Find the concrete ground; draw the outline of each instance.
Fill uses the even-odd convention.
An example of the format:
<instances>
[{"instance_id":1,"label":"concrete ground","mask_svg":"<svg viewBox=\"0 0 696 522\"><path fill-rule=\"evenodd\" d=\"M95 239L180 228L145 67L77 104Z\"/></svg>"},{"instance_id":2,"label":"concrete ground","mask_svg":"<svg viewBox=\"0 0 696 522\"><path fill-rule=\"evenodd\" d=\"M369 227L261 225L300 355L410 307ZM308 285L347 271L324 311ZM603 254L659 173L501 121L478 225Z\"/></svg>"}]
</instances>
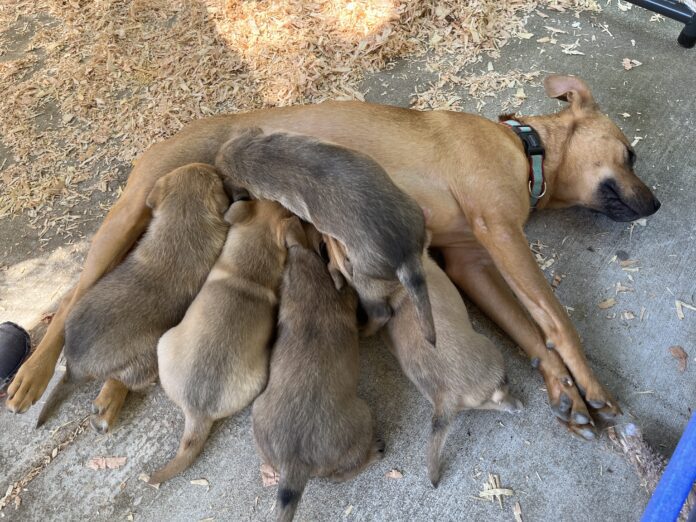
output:
<instances>
[{"instance_id":1,"label":"concrete ground","mask_svg":"<svg viewBox=\"0 0 696 522\"><path fill-rule=\"evenodd\" d=\"M651 14L635 8L624 14L613 4L597 15L550 14L550 18L532 17L527 28L535 37L506 46L494 68L502 72L511 69L574 73L587 79L603 109L617 121L630 139L639 136L637 171L663 203L659 212L641 224L622 224L583 210L548 211L533 215L527 228L529 242L540 241L545 256L556 260L545 272L565 275L556 292L582 335L589 360L603 383L619 398L629 418L640 424L652 446L669 456L696 403L696 313L685 308L683 321L676 316L675 300L696 304L696 206L696 154L693 147L696 101L693 95L696 52L676 46L677 23L649 21ZM515 416L491 412L463 413L456 422L445 451L447 466L439 490L432 489L425 476L424 449L431 412L427 403L401 373L396 362L377 341L363 344L360 394L372 407L377 429L388 445L385 459L351 481L340 485L317 479L309 484L298 511L298 520L514 520L513 507L519 501L523 520L637 520L648 499L639 479L622 456L610 448L605 436L593 443L576 440L551 416L542 381L516 347L471 306L475 326L495 341L507 355L511 387L526 405L525 413ZM0 516L9 520L265 520L273 517L275 488L262 486L250 425L249 410L217 425L203 454L191 469L156 490L138 479L139 474L161 466L176 449L183 418L157 386L146 395L132 396L114 433L103 437L87 429L53 453L85 416L98 387L92 384L70 399L43 429L34 430L27 417L0 411L0 494L42 462L49 461L21 493L21 506L0 509ZM31 324L75 279L87 244L64 245L57 239L42 247L24 218L1 221L0 319ZM431 77L414 62L405 61L366 82L368 100L406 105L415 87L422 91ZM515 492L500 504L476 498L491 472L500 476L501 485ZM558 102L545 99L539 83L526 87L525 114L555 110ZM560 45L538 44L535 39L548 35L547 25L568 32L557 36L560 44L579 40L581 55L563 55ZM86 463L98 456L127 457L124 466L109 470L91 470ZM94 231L103 212L93 201L81 226L88 232ZM682 374L668 348L680 344L688 354L688 367ZM498 100L490 98L482 113L493 118L501 108ZM638 60L642 65L626 72L621 65L623 57ZM612 309L601 309L596 305L611 296L618 302ZM613 257L636 259L638 263L623 269ZM461 92L465 108L475 110L476 103ZM384 477L393 468L404 474L400 480ZM469 68L474 73L485 71L485 62ZM634 289L616 294L617 283ZM208 486L193 484L191 480L206 478Z\"/></svg>"}]
</instances>

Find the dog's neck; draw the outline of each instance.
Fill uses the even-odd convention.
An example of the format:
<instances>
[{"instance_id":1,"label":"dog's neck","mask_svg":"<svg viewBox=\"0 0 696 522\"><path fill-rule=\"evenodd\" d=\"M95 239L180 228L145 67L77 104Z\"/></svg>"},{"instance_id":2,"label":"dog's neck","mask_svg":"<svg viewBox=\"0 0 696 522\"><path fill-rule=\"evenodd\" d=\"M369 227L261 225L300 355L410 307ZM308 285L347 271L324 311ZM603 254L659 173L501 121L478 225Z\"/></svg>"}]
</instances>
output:
<instances>
[{"instance_id":1,"label":"dog's neck","mask_svg":"<svg viewBox=\"0 0 696 522\"><path fill-rule=\"evenodd\" d=\"M535 129L539 135L545 149L544 170L544 175L546 182L546 192L536 205L538 210L553 204L555 188L562 182L562 170L569 137L572 131L573 120L571 116L562 111L549 115L517 117L517 120Z\"/></svg>"}]
</instances>

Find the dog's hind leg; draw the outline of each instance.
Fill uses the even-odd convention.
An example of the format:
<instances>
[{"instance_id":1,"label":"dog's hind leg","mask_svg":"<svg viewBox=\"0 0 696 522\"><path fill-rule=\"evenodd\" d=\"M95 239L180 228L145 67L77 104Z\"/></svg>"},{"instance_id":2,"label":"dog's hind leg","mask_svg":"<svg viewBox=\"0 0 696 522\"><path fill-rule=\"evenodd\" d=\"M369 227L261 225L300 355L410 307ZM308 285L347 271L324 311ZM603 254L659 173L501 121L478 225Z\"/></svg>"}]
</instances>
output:
<instances>
[{"instance_id":1,"label":"dog's hind leg","mask_svg":"<svg viewBox=\"0 0 696 522\"><path fill-rule=\"evenodd\" d=\"M449 433L451 422L456 414L440 404L437 404L432 418L431 429L428 446L427 462L428 476L433 487L437 488L441 479L442 455L445 443Z\"/></svg>"},{"instance_id":2,"label":"dog's hind leg","mask_svg":"<svg viewBox=\"0 0 696 522\"><path fill-rule=\"evenodd\" d=\"M90 419L90 424L98 433L103 434L107 433L112 427L122 408L129 390L124 384L117 380L113 379L108 379L104 384L97 398L93 401L92 408L93 415Z\"/></svg>"},{"instance_id":3,"label":"dog's hind leg","mask_svg":"<svg viewBox=\"0 0 696 522\"><path fill-rule=\"evenodd\" d=\"M129 183L123 194L108 214L105 220L93 238L80 278L76 286L66 295L48 327L46 333L34 352L20 368L8 389L7 408L16 413L23 413L40 398L49 383L64 343L64 327L68 314L89 288L107 272L115 267L131 249L146 228L151 218L150 210L145 204L145 200L154 181L145 175L131 180L140 183ZM152 181L144 184L143 180Z\"/></svg>"}]
</instances>

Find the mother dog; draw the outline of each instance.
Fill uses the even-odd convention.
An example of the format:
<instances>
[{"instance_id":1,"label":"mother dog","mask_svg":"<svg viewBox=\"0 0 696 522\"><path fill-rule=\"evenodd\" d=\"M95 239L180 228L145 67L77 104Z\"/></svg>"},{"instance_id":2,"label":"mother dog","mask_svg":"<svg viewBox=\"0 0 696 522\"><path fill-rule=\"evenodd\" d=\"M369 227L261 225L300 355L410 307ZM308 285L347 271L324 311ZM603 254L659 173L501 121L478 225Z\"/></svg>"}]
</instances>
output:
<instances>
[{"instance_id":1,"label":"mother dog","mask_svg":"<svg viewBox=\"0 0 696 522\"><path fill-rule=\"evenodd\" d=\"M577 435L592 438L590 410L602 417L611 417L620 412L618 404L592 374L578 335L562 305L556 299L530 251L523 230L530 211L530 192L535 192L537 209L579 205L599 211L618 221L629 221L654 213L661 204L633 172L635 154L623 133L597 106L587 85L575 76L549 76L544 83L547 95L567 101L569 105L558 113L519 119L537 132L545 148L543 187L529 179L530 165L523 143L511 128L474 115L445 111L423 112L357 102L328 103L261 110L243 114L213 117L191 123L175 136L150 148L137 162L124 191L96 233L78 283L63 300L39 346L23 365L8 390L7 408L22 413L41 397L50 379L62 347L66 315L91 285L120 262L145 230L152 216L144 201L157 179L176 168L192 162L213 163L221 145L247 127L260 127L266 132L284 131L305 134L360 151L376 159L397 185L430 211L428 226L433 233L432 246L441 250L449 277L527 353L545 380L552 409ZM124 395L112 384L113 390L103 390L102 396L119 400Z\"/></svg>"}]
</instances>

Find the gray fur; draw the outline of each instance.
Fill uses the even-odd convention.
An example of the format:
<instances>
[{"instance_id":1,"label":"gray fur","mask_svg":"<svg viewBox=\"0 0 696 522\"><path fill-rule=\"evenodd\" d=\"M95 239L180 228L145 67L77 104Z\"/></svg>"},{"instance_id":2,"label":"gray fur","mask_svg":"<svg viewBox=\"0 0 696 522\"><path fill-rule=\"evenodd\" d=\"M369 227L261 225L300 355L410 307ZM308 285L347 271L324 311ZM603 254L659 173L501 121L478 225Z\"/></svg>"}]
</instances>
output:
<instances>
[{"instance_id":1,"label":"gray fur","mask_svg":"<svg viewBox=\"0 0 696 522\"><path fill-rule=\"evenodd\" d=\"M152 222L137 246L124 261L92 286L71 312L66 321L64 351L71 374L76 378L117 379L131 389L140 389L157 379L156 347L159 337L182 319L187 308L203 284L224 243L227 227L222 214L229 203L220 178L212 167L200 164L192 164L172 171L157 182L147 200L153 211Z\"/></svg>"},{"instance_id":2,"label":"gray fur","mask_svg":"<svg viewBox=\"0 0 696 522\"><path fill-rule=\"evenodd\" d=\"M381 456L384 447L374 440L371 415L367 404L357 397L359 365L358 334L356 320L357 296L349 286L344 284L339 292L322 259L303 242L289 248L282 286L276 342L272 352L268 386L253 404L253 428L256 442L264 461L280 472L278 495L279 520L291 520L308 479L313 476L326 476L343 481L353 476L373 460Z\"/></svg>"},{"instance_id":3,"label":"gray fur","mask_svg":"<svg viewBox=\"0 0 696 522\"><path fill-rule=\"evenodd\" d=\"M381 166L368 156L344 147L303 136L280 133L263 135L261 129L251 129L223 145L216 159L216 165L224 175L229 192L244 188L256 197L277 201L303 219L314 224L319 231L335 238L343 244L353 269L352 281L371 319L376 323L371 329L376 330L388 320L387 299L393 289L383 283L400 281L416 304L420 323L426 337L435 343L432 317L420 261L425 239L425 224L423 212L416 202L395 185Z\"/></svg>"},{"instance_id":4,"label":"gray fur","mask_svg":"<svg viewBox=\"0 0 696 522\"><path fill-rule=\"evenodd\" d=\"M433 405L434 409L428 452L428 475L435 487L439 483L442 451L449 429L450 423L458 412L467 409L494 409L513 412L521 409L522 403L508 393L504 363L502 354L490 340L473 330L465 306L457 289L442 270L425 254L423 259L437 335L436 351L432 349L415 326L416 312L411 302L401 292L392 299L394 314L386 329L388 343L406 375Z\"/></svg>"}]
</instances>

